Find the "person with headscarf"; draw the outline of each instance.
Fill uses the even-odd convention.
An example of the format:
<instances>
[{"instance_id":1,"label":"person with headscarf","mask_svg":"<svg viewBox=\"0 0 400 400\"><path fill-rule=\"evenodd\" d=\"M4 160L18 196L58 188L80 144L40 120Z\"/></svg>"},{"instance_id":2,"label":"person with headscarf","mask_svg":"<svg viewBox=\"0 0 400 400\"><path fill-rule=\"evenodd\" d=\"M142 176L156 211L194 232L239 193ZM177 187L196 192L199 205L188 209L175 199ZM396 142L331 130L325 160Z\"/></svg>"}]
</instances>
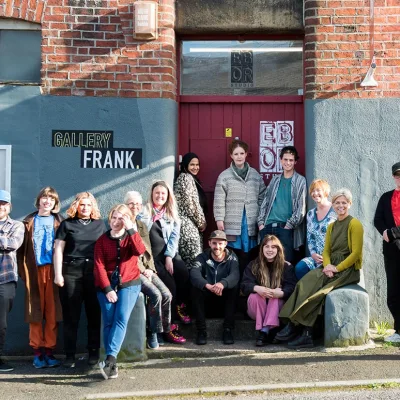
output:
<instances>
[{"instance_id":1,"label":"person with headscarf","mask_svg":"<svg viewBox=\"0 0 400 400\"><path fill-rule=\"evenodd\" d=\"M181 230L179 244L179 253L189 269L197 256L203 252L203 244L202 233L206 228L205 212L207 209L207 200L203 189L197 176L200 169L199 157L194 153L188 153L183 156L180 166L180 172L174 186L174 191L178 207L178 211L181 222Z\"/></svg>"}]
</instances>

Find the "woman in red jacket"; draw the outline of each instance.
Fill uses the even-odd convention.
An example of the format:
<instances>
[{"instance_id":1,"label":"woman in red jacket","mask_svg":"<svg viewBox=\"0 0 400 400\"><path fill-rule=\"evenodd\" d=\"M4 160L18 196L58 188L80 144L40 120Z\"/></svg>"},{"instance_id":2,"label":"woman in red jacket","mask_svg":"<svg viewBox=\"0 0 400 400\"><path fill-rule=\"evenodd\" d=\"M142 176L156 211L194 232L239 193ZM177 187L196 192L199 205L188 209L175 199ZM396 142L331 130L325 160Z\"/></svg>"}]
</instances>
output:
<instances>
[{"instance_id":1,"label":"woman in red jacket","mask_svg":"<svg viewBox=\"0 0 400 400\"><path fill-rule=\"evenodd\" d=\"M112 208L109 214L108 219L111 230L108 231L99 238L95 246L94 267L95 285L98 289L98 298L103 318L103 337L106 356L105 361L100 362L100 370L105 379L118 378L116 359L124 339L129 319L141 289L140 278L140 272L138 264L138 257L146 251L144 244L132 220L132 215L128 206L121 204Z\"/></svg>"}]
</instances>

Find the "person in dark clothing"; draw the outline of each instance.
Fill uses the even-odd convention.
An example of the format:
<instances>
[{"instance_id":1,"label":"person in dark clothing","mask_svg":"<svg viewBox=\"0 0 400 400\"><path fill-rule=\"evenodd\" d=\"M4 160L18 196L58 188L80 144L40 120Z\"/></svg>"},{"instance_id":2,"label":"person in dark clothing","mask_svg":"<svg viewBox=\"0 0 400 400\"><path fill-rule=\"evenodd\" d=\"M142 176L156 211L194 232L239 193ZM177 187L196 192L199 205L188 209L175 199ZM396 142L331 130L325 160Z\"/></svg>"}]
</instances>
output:
<instances>
[{"instance_id":1,"label":"person in dark clothing","mask_svg":"<svg viewBox=\"0 0 400 400\"><path fill-rule=\"evenodd\" d=\"M96 365L99 358L101 314L94 282L93 270L94 266L94 249L97 239L106 231L106 227L101 218L97 203L93 195L87 191L76 195L75 199L67 211L68 218L61 223L56 235L54 254L55 283L60 287L60 297L62 308L64 324L64 345L66 356L63 366L74 369L78 326L81 313L82 302L84 303L88 324L87 328L88 338L87 346L89 353L88 364L92 366Z\"/></svg>"},{"instance_id":2,"label":"person in dark clothing","mask_svg":"<svg viewBox=\"0 0 400 400\"><path fill-rule=\"evenodd\" d=\"M245 270L242 280L241 289L244 294L249 296L247 301L248 309L247 311L249 316L256 321L256 329L258 333L256 341L256 346L263 346L267 344L268 334L271 328L279 327L279 312L287 298L293 293L297 280L293 266L284 259L284 253L282 244L276 236L272 235L266 235L261 243L258 258L250 263Z\"/></svg>"},{"instance_id":3,"label":"person in dark clothing","mask_svg":"<svg viewBox=\"0 0 400 400\"><path fill-rule=\"evenodd\" d=\"M399 238L400 218L400 161L392 166L392 173L395 185L395 189L384 193L379 200L374 219L374 226L382 236L383 240L383 249L384 263L387 280L387 305L394 319L394 325L395 333L384 340L388 342L400 342L400 295L399 291L400 279L400 242Z\"/></svg>"},{"instance_id":4,"label":"person in dark clothing","mask_svg":"<svg viewBox=\"0 0 400 400\"><path fill-rule=\"evenodd\" d=\"M226 248L227 240L225 232L217 230L212 232L209 238L209 244L210 248L198 255L193 264L190 274L192 286L192 303L196 318L197 335L196 342L199 346L207 344L207 337L205 317L206 313L206 303L212 302L213 311L223 306L224 310L223 339L223 344L233 344L234 342L232 331L234 327L234 317L240 272L239 271L239 262L237 256L232 252Z\"/></svg>"},{"instance_id":5,"label":"person in dark clothing","mask_svg":"<svg viewBox=\"0 0 400 400\"><path fill-rule=\"evenodd\" d=\"M3 350L5 343L7 327L7 318L12 308L16 292L18 278L17 259L17 251L23 243L24 237L24 227L21 222L14 220L9 217L11 210L11 196L9 192L5 190L0 190L0 372L8 372L15 369L5 361L2 357Z\"/></svg>"}]
</instances>

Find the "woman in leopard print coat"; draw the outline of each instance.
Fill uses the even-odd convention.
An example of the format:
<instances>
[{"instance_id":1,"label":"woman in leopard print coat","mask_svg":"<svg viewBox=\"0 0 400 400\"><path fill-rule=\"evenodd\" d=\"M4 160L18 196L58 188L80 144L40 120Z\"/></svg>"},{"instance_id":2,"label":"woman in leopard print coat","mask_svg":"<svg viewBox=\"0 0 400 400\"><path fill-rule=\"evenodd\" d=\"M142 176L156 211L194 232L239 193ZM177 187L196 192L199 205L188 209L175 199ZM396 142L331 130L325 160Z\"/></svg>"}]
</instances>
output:
<instances>
[{"instance_id":1,"label":"woman in leopard print coat","mask_svg":"<svg viewBox=\"0 0 400 400\"><path fill-rule=\"evenodd\" d=\"M183 158L181 164L180 173L174 185L174 191L178 206L178 211L181 222L181 228L179 244L179 253L189 268L198 254L202 253L203 249L202 242L202 233L206 227L205 211L206 207L206 198L203 190L197 177L199 170L199 160L197 155L193 153L188 153Z\"/></svg>"}]
</instances>

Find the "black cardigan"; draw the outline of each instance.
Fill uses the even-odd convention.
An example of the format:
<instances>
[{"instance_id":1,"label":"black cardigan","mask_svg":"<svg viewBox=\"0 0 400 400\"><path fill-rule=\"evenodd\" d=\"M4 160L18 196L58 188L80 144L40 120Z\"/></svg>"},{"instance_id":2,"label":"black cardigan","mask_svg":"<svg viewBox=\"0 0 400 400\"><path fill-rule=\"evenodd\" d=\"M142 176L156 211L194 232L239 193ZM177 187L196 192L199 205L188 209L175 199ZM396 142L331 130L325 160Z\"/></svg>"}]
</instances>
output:
<instances>
[{"instance_id":1,"label":"black cardigan","mask_svg":"<svg viewBox=\"0 0 400 400\"><path fill-rule=\"evenodd\" d=\"M376 210L374 221L374 225L378 232L382 235L386 229L390 230L396 226L394 219L391 205L391 201L393 194L394 190L392 190L383 194L379 200ZM383 240L383 253L387 258L397 260L400 256L400 251L393 240L389 243ZM393 236L389 234L389 239L393 239Z\"/></svg>"},{"instance_id":2,"label":"black cardigan","mask_svg":"<svg viewBox=\"0 0 400 400\"><path fill-rule=\"evenodd\" d=\"M282 283L281 288L284 294L283 301L290 297L293 292L297 282L297 280L293 266L289 262L285 261L284 274L283 272ZM249 263L244 272L241 285L241 289L244 295L249 295L254 292L254 286L258 285L261 286L260 282L258 282L256 278L252 272L252 266L254 261Z\"/></svg>"}]
</instances>

